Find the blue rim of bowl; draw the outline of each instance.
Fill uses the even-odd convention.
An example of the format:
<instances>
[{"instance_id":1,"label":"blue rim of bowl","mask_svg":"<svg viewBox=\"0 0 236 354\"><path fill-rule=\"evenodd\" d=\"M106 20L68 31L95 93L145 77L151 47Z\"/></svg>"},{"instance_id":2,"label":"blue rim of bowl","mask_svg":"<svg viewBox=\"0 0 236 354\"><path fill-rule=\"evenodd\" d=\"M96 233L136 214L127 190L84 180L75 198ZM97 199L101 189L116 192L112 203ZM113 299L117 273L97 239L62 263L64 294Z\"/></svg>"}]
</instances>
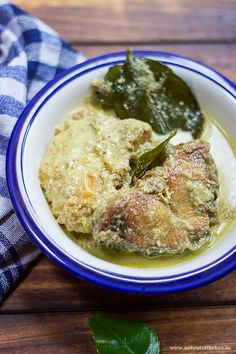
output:
<instances>
[{"instance_id":1,"label":"blue rim of bowl","mask_svg":"<svg viewBox=\"0 0 236 354\"><path fill-rule=\"evenodd\" d=\"M149 293L169 293L191 289L211 282L220 278L236 268L236 262L235 247L211 263L190 272L178 274L176 277L151 278L153 282L145 282L148 278L143 279L127 276L122 278L117 274L103 271L100 274L99 269L89 266L82 262L78 263L72 257L56 247L45 235L35 222L27 210L18 184L16 166L16 155L19 137L25 120L40 98L55 84L60 80L75 71L86 66L100 61L105 59L114 58L126 55L125 51L116 53L104 55L93 58L75 66L59 75L38 92L24 110L18 120L11 136L7 153L6 167L6 171L8 187L15 211L25 229L31 236L35 242L47 255L58 263L66 270L77 276L81 277L99 285L118 290L130 292ZM184 59L195 64L201 65L216 74L235 90L234 83L213 69L199 62L194 61L186 57L164 52L148 51L135 51L133 55L153 56L180 59ZM114 61L93 67L78 73L62 83L58 86L45 98L31 118L24 133L24 140L31 124L38 112L51 96L56 93L59 89L78 77L98 68L105 65L113 65ZM193 71L220 86L235 99L236 98L231 92L218 82L204 74L198 71L180 64L169 62L170 65L175 65ZM155 282L155 280L161 280L162 282ZM161 59L162 62L169 63ZM174 279L180 277L182 279ZM23 148L20 152L23 153Z\"/></svg>"}]
</instances>

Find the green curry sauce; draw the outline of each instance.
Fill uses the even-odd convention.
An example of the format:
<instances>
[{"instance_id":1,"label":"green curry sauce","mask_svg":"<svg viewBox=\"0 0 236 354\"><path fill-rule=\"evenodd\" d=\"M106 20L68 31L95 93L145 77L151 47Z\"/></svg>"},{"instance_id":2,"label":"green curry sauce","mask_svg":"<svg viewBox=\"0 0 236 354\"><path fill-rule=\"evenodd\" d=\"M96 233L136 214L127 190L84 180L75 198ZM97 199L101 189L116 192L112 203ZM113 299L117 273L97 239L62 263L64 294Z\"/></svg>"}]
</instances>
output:
<instances>
[{"instance_id":1,"label":"green curry sauce","mask_svg":"<svg viewBox=\"0 0 236 354\"><path fill-rule=\"evenodd\" d=\"M196 251L185 251L183 255L176 256L170 255L161 255L154 257L147 257L132 251L121 250L117 249L109 249L103 246L95 246L91 235L81 234L74 232L68 232L63 226L63 229L79 246L94 256L109 262L124 266L142 268L158 268L176 265L190 260L206 252L220 241L222 237L230 231L235 220L236 210L236 205L231 204L232 194L236 192L228 178L229 172L226 167L227 163L225 156L233 162L235 170L230 172L236 174L236 164L235 160L236 152L236 145L232 140L219 125L216 121L211 118L209 114L205 114L206 120L205 126L201 138L211 143L211 147L218 146L221 142L222 156L222 160L218 155L217 151L211 151L217 165L219 174L220 190L218 199L219 211L219 225L212 229L212 241L198 250Z\"/></svg>"},{"instance_id":2,"label":"green curry sauce","mask_svg":"<svg viewBox=\"0 0 236 354\"><path fill-rule=\"evenodd\" d=\"M129 251L112 249L108 249L103 246L95 246L92 240L92 235L79 234L75 232L68 232L65 228L64 230L67 234L85 250L94 256L109 262L120 265L125 266L139 268L159 268L177 265L181 263L186 262L206 252L224 236L231 229L233 222L233 218L229 218L225 223L223 229L219 232L217 229L213 230L213 237L212 242L204 246L198 250L193 252L193 251L186 250L183 255L176 256L170 255L162 255L154 257L147 257L137 253Z\"/></svg>"}]
</instances>

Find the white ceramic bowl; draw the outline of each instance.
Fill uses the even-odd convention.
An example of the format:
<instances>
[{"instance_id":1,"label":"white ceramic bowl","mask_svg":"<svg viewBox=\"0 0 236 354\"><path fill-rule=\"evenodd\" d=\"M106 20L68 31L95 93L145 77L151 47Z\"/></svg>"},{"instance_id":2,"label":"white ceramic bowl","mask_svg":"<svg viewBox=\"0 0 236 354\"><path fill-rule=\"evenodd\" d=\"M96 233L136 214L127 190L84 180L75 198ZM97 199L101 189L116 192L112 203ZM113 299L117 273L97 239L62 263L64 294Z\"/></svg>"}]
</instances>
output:
<instances>
[{"instance_id":1,"label":"white ceramic bowl","mask_svg":"<svg viewBox=\"0 0 236 354\"><path fill-rule=\"evenodd\" d=\"M148 269L140 268L131 268L110 263L95 257L84 250L65 234L52 215L40 187L38 176L38 171L40 163L52 138L55 126L63 116L81 103L87 93L92 80L103 75L109 66L124 61L126 53L115 53L94 58L72 68L56 79L48 84L37 94L26 108L16 124L10 142L7 157L7 177L9 190L15 210L22 224L35 242L47 255L73 274L87 279L100 285L130 292L157 293L174 292L192 288L212 281L219 278L236 268L236 226L216 244L206 252L184 263L163 268ZM214 116L232 136L236 140L236 92L233 83L209 67L186 58L166 53L144 51L146 52L134 52L134 55L141 55L161 61L169 66L191 86L201 106Z\"/></svg>"}]
</instances>

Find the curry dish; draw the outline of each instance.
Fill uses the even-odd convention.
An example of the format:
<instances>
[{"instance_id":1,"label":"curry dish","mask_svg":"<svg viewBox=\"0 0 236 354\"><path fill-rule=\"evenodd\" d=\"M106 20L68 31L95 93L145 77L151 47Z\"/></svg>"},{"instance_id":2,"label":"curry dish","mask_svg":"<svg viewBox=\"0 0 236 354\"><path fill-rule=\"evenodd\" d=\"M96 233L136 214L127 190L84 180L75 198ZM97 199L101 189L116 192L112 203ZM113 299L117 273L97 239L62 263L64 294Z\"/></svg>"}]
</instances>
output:
<instances>
[{"instance_id":1,"label":"curry dish","mask_svg":"<svg viewBox=\"0 0 236 354\"><path fill-rule=\"evenodd\" d=\"M156 145L160 136L154 133L149 124L133 119L123 120L88 106L80 109L77 113L65 117L55 130L55 135L48 151L40 167L40 181L46 197L59 224L63 224L68 231L92 234L95 242L124 249L135 250L145 255L170 254L181 254L185 249L196 250L211 239L211 227L217 223L217 203L218 183L216 167L209 151L209 143L198 140L183 144L174 145L168 144L161 157L161 163L154 168L149 170L131 186L130 183L130 161L134 155L151 148Z\"/></svg>"},{"instance_id":2,"label":"curry dish","mask_svg":"<svg viewBox=\"0 0 236 354\"><path fill-rule=\"evenodd\" d=\"M78 242L89 236L93 246L92 254L113 261L116 257L106 257L98 250L99 246L107 250L118 250L120 259L125 259L125 264L134 264L128 261L134 254L146 259L162 255L162 258L175 255L184 257L187 252L199 252L203 245L210 245L214 237L214 231L217 227L222 232L226 225L225 219L233 219L233 210L224 205L222 170L218 171L210 151L214 150L206 138L207 120L189 86L168 67L162 63L142 57L135 57L128 51L126 61L122 64L110 66L105 77L94 81L84 104L74 113L68 114L56 127L54 136L40 167L39 176L42 189L57 221L70 236L75 236ZM179 135L180 130L188 135L188 141L179 139L171 141L175 134ZM213 125L217 139L222 139L222 133ZM225 157L231 157L224 145ZM219 151L213 155L216 159ZM142 264L139 258L138 267Z\"/></svg>"}]
</instances>

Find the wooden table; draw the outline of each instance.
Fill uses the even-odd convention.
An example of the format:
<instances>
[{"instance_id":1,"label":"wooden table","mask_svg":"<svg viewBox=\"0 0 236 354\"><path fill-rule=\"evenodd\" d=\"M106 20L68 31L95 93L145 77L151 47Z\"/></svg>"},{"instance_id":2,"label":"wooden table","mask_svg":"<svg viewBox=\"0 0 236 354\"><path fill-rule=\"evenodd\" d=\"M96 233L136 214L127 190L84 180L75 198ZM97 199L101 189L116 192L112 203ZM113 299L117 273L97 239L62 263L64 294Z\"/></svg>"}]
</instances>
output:
<instances>
[{"instance_id":1,"label":"wooden table","mask_svg":"<svg viewBox=\"0 0 236 354\"><path fill-rule=\"evenodd\" d=\"M95 347L88 329L88 319L91 314L103 311L126 318L146 322L156 330L161 340L162 353L236 353L236 278L234 273L210 285L188 292L162 296L155 295L147 296L114 292L99 288L87 282L75 279L45 257L41 256L7 298L1 308L0 325L0 353L17 353L21 354L40 353L58 354L95 353ZM81 49L87 57L109 52L123 50L130 46L134 48L168 51L188 56L206 63L236 81L236 1L230 0L127 0L16 0L17 4L44 20L55 29L76 48ZM214 345L231 347L230 351L210 350L175 350L170 346L190 346Z\"/></svg>"}]
</instances>

